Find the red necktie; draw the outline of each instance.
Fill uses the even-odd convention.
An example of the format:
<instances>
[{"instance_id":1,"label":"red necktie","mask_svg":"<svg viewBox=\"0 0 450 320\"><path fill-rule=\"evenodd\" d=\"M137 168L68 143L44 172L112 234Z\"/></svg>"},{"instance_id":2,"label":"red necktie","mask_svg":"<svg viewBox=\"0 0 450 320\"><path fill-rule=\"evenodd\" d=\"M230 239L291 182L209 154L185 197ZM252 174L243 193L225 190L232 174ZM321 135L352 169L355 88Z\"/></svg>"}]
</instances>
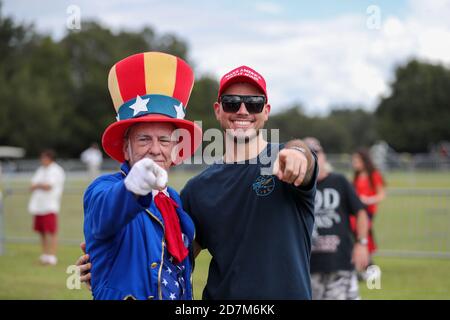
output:
<instances>
[{"instance_id":1,"label":"red necktie","mask_svg":"<svg viewBox=\"0 0 450 320\"><path fill-rule=\"evenodd\" d=\"M165 237L168 251L172 256L177 263L179 263L185 259L188 254L188 251L183 242L180 224L175 208L177 208L178 204L170 198L166 196L163 192L159 192L154 198L155 204L161 213L164 221L165 229Z\"/></svg>"}]
</instances>

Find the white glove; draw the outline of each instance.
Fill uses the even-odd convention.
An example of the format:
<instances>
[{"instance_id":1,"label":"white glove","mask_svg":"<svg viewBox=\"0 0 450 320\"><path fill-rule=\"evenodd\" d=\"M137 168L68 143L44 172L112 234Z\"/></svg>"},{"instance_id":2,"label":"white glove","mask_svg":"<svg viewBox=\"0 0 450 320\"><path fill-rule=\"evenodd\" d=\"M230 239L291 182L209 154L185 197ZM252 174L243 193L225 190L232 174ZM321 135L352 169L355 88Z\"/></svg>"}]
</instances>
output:
<instances>
[{"instance_id":1,"label":"white glove","mask_svg":"<svg viewBox=\"0 0 450 320\"><path fill-rule=\"evenodd\" d=\"M126 177L124 181L125 187L134 194L143 196L149 194L153 190L161 190L165 188L167 184L168 180L168 176L166 171L155 163L154 161L148 158L143 158L134 164Z\"/></svg>"}]
</instances>

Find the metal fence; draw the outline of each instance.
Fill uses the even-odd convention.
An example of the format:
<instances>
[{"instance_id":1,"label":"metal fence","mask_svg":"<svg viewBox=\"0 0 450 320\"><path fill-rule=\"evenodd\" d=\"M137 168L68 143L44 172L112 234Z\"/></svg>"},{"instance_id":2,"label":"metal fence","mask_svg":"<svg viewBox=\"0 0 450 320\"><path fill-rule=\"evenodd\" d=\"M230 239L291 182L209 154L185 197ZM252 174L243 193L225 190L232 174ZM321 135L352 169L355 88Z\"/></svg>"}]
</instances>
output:
<instances>
[{"instance_id":1,"label":"metal fence","mask_svg":"<svg viewBox=\"0 0 450 320\"><path fill-rule=\"evenodd\" d=\"M379 247L379 254L384 255L407 256L426 256L450 258L450 189L418 189L388 188L388 195L384 202L380 205L379 212L375 218L375 234Z\"/></svg>"},{"instance_id":2,"label":"metal fence","mask_svg":"<svg viewBox=\"0 0 450 320\"><path fill-rule=\"evenodd\" d=\"M24 242L33 243L37 243L39 239L32 229L33 220L27 209L30 193L28 188L20 187L12 187L3 190L3 219L2 230L0 230L0 236L2 233L4 242L19 243ZM59 242L63 244L79 244L83 238L83 208L82 201L83 193L85 188L76 186L69 186L64 189L60 214L58 216L59 234Z\"/></svg>"},{"instance_id":3,"label":"metal fence","mask_svg":"<svg viewBox=\"0 0 450 320\"><path fill-rule=\"evenodd\" d=\"M435 257L450 258L450 189L393 188L387 188L388 193L386 198L380 206L374 221L375 236L378 244L380 255ZM37 242L38 238L32 231L32 218L27 211L27 206L30 194L28 189L29 177L20 175L8 180L3 189L3 214L2 221L3 239L7 242ZM90 181L84 176L72 175L66 182L59 219L60 230L59 235L60 243L67 244L79 244L83 238L83 211L82 202L83 192ZM179 189L191 174L180 177L177 183Z\"/></svg>"},{"instance_id":4,"label":"metal fence","mask_svg":"<svg viewBox=\"0 0 450 320\"><path fill-rule=\"evenodd\" d=\"M381 160L374 158L375 163L383 171L389 171L393 170L397 171L410 172L418 170L450 171L450 156L443 157L433 153L413 154L406 154L390 154ZM39 159L14 159L8 160L0 161L0 167L3 167L3 172L15 174L34 172L40 164ZM345 153L336 154L328 153L327 158L331 165L339 172L352 170L351 165L351 154ZM195 162L199 159L187 159L190 163L177 166L177 170L197 171L202 169L213 162L214 158L205 155L200 159L200 163ZM79 159L58 159L57 162L63 167L66 172L82 172L86 170L86 165ZM102 165L102 171L112 171L117 169L119 165L116 161L108 158L104 158Z\"/></svg>"},{"instance_id":5,"label":"metal fence","mask_svg":"<svg viewBox=\"0 0 450 320\"><path fill-rule=\"evenodd\" d=\"M378 168L385 172L394 171L410 172L421 171L450 171L450 157L440 157L434 154L398 154L398 155L389 157L380 161L376 161L373 159ZM328 162L338 171L352 171L351 162L351 154L344 154L327 154Z\"/></svg>"}]
</instances>

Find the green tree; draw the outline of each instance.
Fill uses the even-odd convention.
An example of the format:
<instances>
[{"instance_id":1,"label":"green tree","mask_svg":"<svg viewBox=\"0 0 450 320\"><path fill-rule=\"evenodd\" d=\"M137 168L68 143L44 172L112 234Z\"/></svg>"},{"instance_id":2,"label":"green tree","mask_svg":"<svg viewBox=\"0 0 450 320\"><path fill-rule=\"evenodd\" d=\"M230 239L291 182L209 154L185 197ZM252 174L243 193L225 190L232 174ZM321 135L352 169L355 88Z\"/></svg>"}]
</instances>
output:
<instances>
[{"instance_id":1,"label":"green tree","mask_svg":"<svg viewBox=\"0 0 450 320\"><path fill-rule=\"evenodd\" d=\"M297 105L282 112L270 116L268 123L268 128L280 130L280 142L285 142L294 138L303 138L308 136L312 136L318 138L325 149L329 152L341 152L350 150L352 137L350 132L345 125L329 116L323 117L311 117L304 114L301 106Z\"/></svg>"},{"instance_id":2,"label":"green tree","mask_svg":"<svg viewBox=\"0 0 450 320\"><path fill-rule=\"evenodd\" d=\"M140 52L149 51L161 51L179 56L186 59L187 51L187 46L185 42L170 34L160 36L156 35L152 29L148 27L139 32L129 32L121 31L116 34L97 23L92 21L82 22L82 31L69 33L61 42L69 61L73 89L69 94L72 99L72 116L69 124L69 130L73 135L70 141L71 148L70 152L72 156L76 156L82 150L93 141L99 141L105 128L116 119L107 85L107 78L109 70L113 64L127 56ZM64 141L66 145L70 142Z\"/></svg>"},{"instance_id":3,"label":"green tree","mask_svg":"<svg viewBox=\"0 0 450 320\"><path fill-rule=\"evenodd\" d=\"M47 147L55 148L60 156L75 157L93 141L100 142L102 133L106 127L115 120L115 114L107 86L108 71L114 63L132 54L145 51L162 51L187 59L188 46L184 41L171 34L157 35L149 26L138 32L121 31L114 33L107 28L93 21L83 21L81 31L68 32L64 38L57 42L50 37L37 33L32 26L21 25L14 22L12 18L3 15L0 7L0 91L0 100L2 104L0 116L0 144L9 144L26 148L28 156L36 156L41 149Z\"/></svg>"},{"instance_id":4,"label":"green tree","mask_svg":"<svg viewBox=\"0 0 450 320\"><path fill-rule=\"evenodd\" d=\"M425 152L433 144L443 140L450 140L450 70L441 65L413 60L406 64L398 67L395 72L395 78L391 85L391 92L389 96L383 98L376 111L377 127L380 136L398 151L407 152Z\"/></svg>"},{"instance_id":5,"label":"green tree","mask_svg":"<svg viewBox=\"0 0 450 320\"><path fill-rule=\"evenodd\" d=\"M375 125L375 117L373 113L366 111L361 108L352 109L343 107L345 108L336 108L330 112L328 118L331 123L335 123L348 133L348 142L346 145L342 145L337 151L351 152L362 146L371 146L378 138Z\"/></svg>"},{"instance_id":6,"label":"green tree","mask_svg":"<svg viewBox=\"0 0 450 320\"><path fill-rule=\"evenodd\" d=\"M37 34L34 30L33 26L21 25L15 23L12 18L3 16L0 7L0 84L0 99L1 103L0 124L0 136L1 144L15 145L26 148L28 154L36 154L44 146L54 146L60 138L59 131L60 123L64 121L64 106L66 102L64 90L67 84L68 77L64 65L64 54L51 38Z\"/></svg>"},{"instance_id":7,"label":"green tree","mask_svg":"<svg viewBox=\"0 0 450 320\"><path fill-rule=\"evenodd\" d=\"M196 80L191 95L186 118L195 121L202 121L202 127L204 131L211 128L219 128L219 124L215 117L213 105L217 100L217 95L219 87L218 81L211 76L205 75Z\"/></svg>"},{"instance_id":8,"label":"green tree","mask_svg":"<svg viewBox=\"0 0 450 320\"><path fill-rule=\"evenodd\" d=\"M294 105L284 111L269 115L269 120L266 127L268 129L278 129L279 131L280 142L285 142L294 138L299 138L307 134L310 130L310 125L309 118L303 113L301 105Z\"/></svg>"}]
</instances>

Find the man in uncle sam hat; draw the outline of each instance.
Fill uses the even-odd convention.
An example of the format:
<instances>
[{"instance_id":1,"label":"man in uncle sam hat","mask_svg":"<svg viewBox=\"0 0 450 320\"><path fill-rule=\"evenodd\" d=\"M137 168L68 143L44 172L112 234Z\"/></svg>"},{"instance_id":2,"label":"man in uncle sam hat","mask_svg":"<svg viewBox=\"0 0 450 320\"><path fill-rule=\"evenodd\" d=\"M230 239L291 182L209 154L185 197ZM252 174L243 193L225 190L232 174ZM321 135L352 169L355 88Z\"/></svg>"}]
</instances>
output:
<instances>
[{"instance_id":1,"label":"man in uncle sam hat","mask_svg":"<svg viewBox=\"0 0 450 320\"><path fill-rule=\"evenodd\" d=\"M103 149L112 158L122 163L120 172L99 177L87 189L84 196L84 232L87 252L92 263L92 291L94 299L192 299L191 273L192 269L192 243L194 236L194 224L182 208L179 196L175 190L167 186L169 168L192 155L200 144L202 133L198 125L183 119L194 81L193 72L187 63L175 56L157 52L146 52L127 57L114 65L110 71L108 81L109 89L117 115L117 121L106 128L102 140ZM183 142L179 143L175 129L182 129Z\"/></svg>"}]
</instances>

